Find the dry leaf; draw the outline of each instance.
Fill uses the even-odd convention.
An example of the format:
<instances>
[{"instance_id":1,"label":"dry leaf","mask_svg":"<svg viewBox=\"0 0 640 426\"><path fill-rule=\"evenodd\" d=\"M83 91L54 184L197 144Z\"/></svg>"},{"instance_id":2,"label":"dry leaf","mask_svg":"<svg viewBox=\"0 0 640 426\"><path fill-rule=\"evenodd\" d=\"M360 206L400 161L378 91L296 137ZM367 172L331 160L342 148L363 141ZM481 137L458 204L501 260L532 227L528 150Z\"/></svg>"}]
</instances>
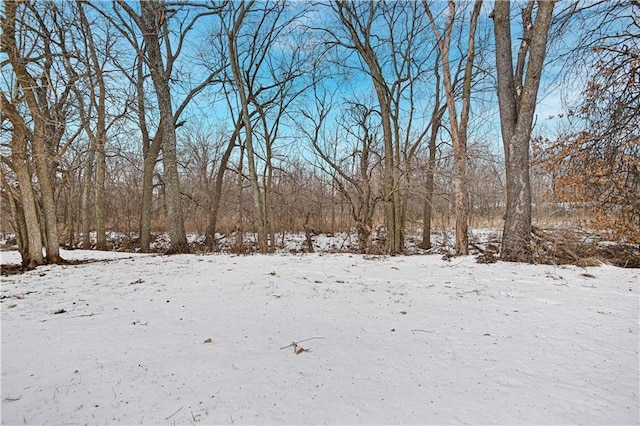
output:
<instances>
[{"instance_id":1,"label":"dry leaf","mask_svg":"<svg viewBox=\"0 0 640 426\"><path fill-rule=\"evenodd\" d=\"M309 351L309 349L306 349L302 347L298 346L296 342L292 342L290 346L292 346L293 349L295 354L297 355L303 352Z\"/></svg>"},{"instance_id":2,"label":"dry leaf","mask_svg":"<svg viewBox=\"0 0 640 426\"><path fill-rule=\"evenodd\" d=\"M204 342L205 344L210 343L212 343L212 338L208 338L204 340Z\"/></svg>"}]
</instances>

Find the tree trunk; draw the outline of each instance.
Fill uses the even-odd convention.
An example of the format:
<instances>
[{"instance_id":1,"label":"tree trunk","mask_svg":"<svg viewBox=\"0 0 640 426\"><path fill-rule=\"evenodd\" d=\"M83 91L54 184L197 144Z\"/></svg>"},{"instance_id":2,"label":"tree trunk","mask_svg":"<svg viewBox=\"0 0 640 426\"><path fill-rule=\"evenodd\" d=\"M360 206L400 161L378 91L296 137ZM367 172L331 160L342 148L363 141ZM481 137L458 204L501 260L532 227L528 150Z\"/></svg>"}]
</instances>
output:
<instances>
[{"instance_id":1,"label":"tree trunk","mask_svg":"<svg viewBox=\"0 0 640 426\"><path fill-rule=\"evenodd\" d=\"M106 239L105 201L106 160L105 149L106 131L98 129L96 144L96 177L95 206L96 228L97 239L96 240L96 250L107 250ZM104 120L102 124L104 127Z\"/></svg>"},{"instance_id":2,"label":"tree trunk","mask_svg":"<svg viewBox=\"0 0 640 426\"><path fill-rule=\"evenodd\" d=\"M259 185L257 172L255 164L255 158L251 132L247 130L246 137L246 149L247 155L246 159L248 164L249 172L249 177L251 189L254 211L254 217L258 241L258 246L261 253L268 253L266 228L264 218L264 210L261 192ZM247 127L251 130L251 124ZM245 124L245 129L247 129L246 122Z\"/></svg>"},{"instance_id":3,"label":"tree trunk","mask_svg":"<svg viewBox=\"0 0 640 426\"><path fill-rule=\"evenodd\" d=\"M136 70L137 76L135 81L136 87L136 93L137 113L141 131L142 143L143 167L142 192L142 203L140 215L139 242L141 252L149 252L151 241L151 224L153 204L153 180L156 164L162 143L160 128L159 125L154 138L150 138L146 120L146 107L144 81L144 59L141 52L138 52L139 56Z\"/></svg>"},{"instance_id":4,"label":"tree trunk","mask_svg":"<svg viewBox=\"0 0 640 426\"><path fill-rule=\"evenodd\" d=\"M44 264L45 260L43 254L43 240L40 225L40 217L38 213L36 195L32 186L32 174L29 168L25 146L27 138L28 129L18 111L2 97L0 107L9 118L14 126L11 139L12 163L12 168L16 174L20 191L20 204L16 199L16 206L14 222L19 229L24 225L26 233L22 238L24 249L21 248L22 264L30 268Z\"/></svg>"},{"instance_id":5,"label":"tree trunk","mask_svg":"<svg viewBox=\"0 0 640 426\"><path fill-rule=\"evenodd\" d=\"M244 219L243 198L243 171L244 149L243 144L240 144L240 151L238 161L237 190L237 210L235 232L236 230L236 236L234 241L236 253L243 253L244 251L243 244L244 246L244 224L243 217Z\"/></svg>"},{"instance_id":6,"label":"tree trunk","mask_svg":"<svg viewBox=\"0 0 640 426\"><path fill-rule=\"evenodd\" d=\"M38 265L36 262L32 262L32 257L29 248L29 235L27 228L24 212L21 206L14 197L11 191L7 191L7 196L12 216L11 222L15 232L16 241L22 262L22 266L31 269ZM3 178L3 184L5 183Z\"/></svg>"},{"instance_id":7,"label":"tree trunk","mask_svg":"<svg viewBox=\"0 0 640 426\"><path fill-rule=\"evenodd\" d=\"M141 9L140 23L144 38L148 64L156 95L160 116L160 126L158 130L161 134L162 140L162 156L164 173L165 199L169 229L170 244L166 254L190 253L186 237L181 201L179 178L177 166L176 135L169 82L169 76L163 61L158 32L162 26L161 17L165 15L159 10L163 7L157 2L145 1L140 3Z\"/></svg>"},{"instance_id":8,"label":"tree trunk","mask_svg":"<svg viewBox=\"0 0 640 426\"><path fill-rule=\"evenodd\" d=\"M211 196L211 205L209 209L207 228L205 236L205 245L215 251L217 242L216 244L215 236L217 224L217 219L221 198L225 172L226 172L229 160L237 141L239 132L242 125L242 120L239 120L230 139L226 149L221 159L219 167L216 176L213 193Z\"/></svg>"},{"instance_id":9,"label":"tree trunk","mask_svg":"<svg viewBox=\"0 0 640 426\"><path fill-rule=\"evenodd\" d=\"M48 127L43 117L36 117L34 124L34 131L32 139L32 145L35 161L36 171L40 188L42 205L43 221L46 234L45 242L46 252L46 258L48 263L62 263L62 259L59 251L59 240L58 236L56 206L54 196L53 184L51 180L52 171L51 156L46 146L46 139L48 136L45 130Z\"/></svg>"},{"instance_id":10,"label":"tree trunk","mask_svg":"<svg viewBox=\"0 0 640 426\"><path fill-rule=\"evenodd\" d=\"M159 153L161 144L160 141L153 141L143 153L143 176L142 203L140 227L140 248L143 253L149 251L151 240L151 224L153 204L153 178L155 170L155 166Z\"/></svg>"},{"instance_id":11,"label":"tree trunk","mask_svg":"<svg viewBox=\"0 0 640 426\"><path fill-rule=\"evenodd\" d=\"M264 188L265 227L265 231L269 237L269 241L268 252L275 252L276 248L275 221L275 215L272 198L273 190L273 177L272 154L272 142L269 137L266 122L266 118L262 114L262 119L265 132L266 157L265 160L265 172L263 176Z\"/></svg>"},{"instance_id":12,"label":"tree trunk","mask_svg":"<svg viewBox=\"0 0 640 426\"><path fill-rule=\"evenodd\" d=\"M513 66L510 12L510 2L497 2L493 11L497 76L497 86L503 143L505 153L507 202L501 254L501 260L511 261L532 262L533 256L530 244L531 236L531 193L529 171L530 140L537 97L545 57L549 29L551 24L555 1L538 1L538 7L535 23L531 24L530 15L535 1L531 0L523 12L523 35L515 75ZM525 59L527 52L526 77L524 77Z\"/></svg>"},{"instance_id":13,"label":"tree trunk","mask_svg":"<svg viewBox=\"0 0 640 426\"><path fill-rule=\"evenodd\" d=\"M78 13L86 39L86 44L88 48L90 63L90 71L95 77L98 92L96 96L94 89L91 90L92 101L95 105L96 113L96 127L94 132L88 131L89 137L94 146L96 158L96 162L95 197L94 201L96 230L96 250L107 250L106 237L105 196L106 166L106 157L105 148L107 136L106 117L106 96L107 92L105 83L93 36L92 27L89 23L85 13L83 5L79 2L78 7Z\"/></svg>"},{"instance_id":14,"label":"tree trunk","mask_svg":"<svg viewBox=\"0 0 640 426\"><path fill-rule=\"evenodd\" d=\"M41 235L38 227L36 232L29 232L28 227L28 223L32 223L34 219L38 221L37 212L32 204L30 215L35 214L35 217L29 217L25 213L22 203L26 199L33 198L33 193L30 185L25 187L31 194L26 196L20 191L11 187L0 169L0 177L5 188L5 195L10 206L11 216L11 223L15 232L16 240L19 252L21 256L21 262L24 267L31 269L44 263L41 238L36 241L32 241L33 238ZM16 174L20 183L20 175L24 174L24 170L19 171L20 168L25 166L16 164L17 157L12 149L12 162L9 164ZM18 186L22 189L22 184Z\"/></svg>"},{"instance_id":15,"label":"tree trunk","mask_svg":"<svg viewBox=\"0 0 640 426\"><path fill-rule=\"evenodd\" d=\"M74 213L74 208L73 197L75 192L73 176L72 176L71 172L67 172L68 182L69 187L66 193L66 217L67 235L68 245L73 248L75 245L76 238L75 233L75 224L76 216Z\"/></svg>"},{"instance_id":16,"label":"tree trunk","mask_svg":"<svg viewBox=\"0 0 640 426\"><path fill-rule=\"evenodd\" d=\"M236 37L247 11L243 6L241 11L235 22L233 27L228 33L228 46L232 73L241 104L241 116L244 128L246 153L254 211L254 216L258 242L259 251L266 254L268 251L263 200L261 192L255 160L255 156L253 142L253 126L249 109L249 100L245 90L245 83L242 77L237 49Z\"/></svg>"},{"instance_id":17,"label":"tree trunk","mask_svg":"<svg viewBox=\"0 0 640 426\"><path fill-rule=\"evenodd\" d=\"M81 198L81 211L80 215L81 219L82 243L82 248L86 250L91 249L91 243L90 234L91 230L90 225L90 210L89 201L93 179L92 180L93 170L93 165L95 158L95 146L92 142L85 164L85 169L83 187Z\"/></svg>"},{"instance_id":18,"label":"tree trunk","mask_svg":"<svg viewBox=\"0 0 640 426\"><path fill-rule=\"evenodd\" d=\"M432 122L432 128L429 140L429 157L427 167L425 189L425 198L423 206L423 227L421 248L428 250L431 248L431 228L433 205L434 183L434 179L436 163L436 146L438 130L440 127L439 120Z\"/></svg>"},{"instance_id":19,"label":"tree trunk","mask_svg":"<svg viewBox=\"0 0 640 426\"><path fill-rule=\"evenodd\" d=\"M30 74L26 67L26 63L19 53L16 45L15 32L17 2L6 2L5 7L5 16L2 22L2 48L8 57L16 77L17 82L23 91L23 95L33 119L33 131L30 138L38 179L43 207L43 221L46 232L45 244L46 248L46 261L53 263L61 263L57 226L56 209L51 178L53 172L51 154L47 148L47 139L56 136L47 133L57 121L49 115L49 105L41 105L44 99L33 92L41 87ZM26 125L15 108L6 102L3 95L3 105L13 110L17 115L11 120L15 127L22 127L22 135L26 139L28 133ZM36 232L35 228L28 228L30 234ZM37 263L41 255L34 258ZM30 236L30 240L35 240L35 236ZM31 186L30 179L27 186ZM31 208L25 204L25 208Z\"/></svg>"},{"instance_id":20,"label":"tree trunk","mask_svg":"<svg viewBox=\"0 0 640 426\"><path fill-rule=\"evenodd\" d=\"M456 100L456 91L450 65L450 56L451 36L456 16L455 8L456 4L453 0L449 0L449 17L444 32L441 34L437 27L435 19L426 1L423 3L438 43L439 50L442 57L442 65L447 109L449 113L450 130L454 152L454 195L456 240L455 249L456 255L468 255L468 244L469 200L466 168L467 146L467 131L470 107L472 74L475 51L475 34L478 18L482 4L482 0L476 0L470 21L466 56L461 100L462 104L461 113L458 119Z\"/></svg>"}]
</instances>

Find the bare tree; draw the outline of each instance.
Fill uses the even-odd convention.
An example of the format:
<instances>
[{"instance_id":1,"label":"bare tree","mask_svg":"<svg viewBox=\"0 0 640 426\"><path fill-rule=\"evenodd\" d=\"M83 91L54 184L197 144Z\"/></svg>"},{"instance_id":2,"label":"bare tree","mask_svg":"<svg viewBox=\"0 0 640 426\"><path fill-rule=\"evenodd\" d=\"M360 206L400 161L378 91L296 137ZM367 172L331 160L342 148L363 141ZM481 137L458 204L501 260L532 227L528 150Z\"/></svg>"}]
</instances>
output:
<instances>
[{"instance_id":1,"label":"bare tree","mask_svg":"<svg viewBox=\"0 0 640 426\"><path fill-rule=\"evenodd\" d=\"M167 253L186 253L190 251L186 238L181 201L176 151L176 135L171 90L169 82L175 57L175 53L170 50L169 36L166 6L159 1L146 1L140 3L140 14L136 13L128 3L119 0L118 3L136 23L141 30L145 44L145 59L149 68L154 87L160 114L160 131L162 140L163 162L166 204L169 226L169 231L171 243ZM163 36L165 45L168 55L163 55L162 50Z\"/></svg>"},{"instance_id":2,"label":"bare tree","mask_svg":"<svg viewBox=\"0 0 640 426\"><path fill-rule=\"evenodd\" d=\"M499 104L501 128L505 154L507 202L502 244L501 259L508 261L520 261L529 262L533 259L530 245L531 233L531 195L529 171L529 161L530 141L537 98L546 51L549 29L551 25L555 0L529 0L522 10L522 19L523 31L514 70L512 50L511 19L511 3L507 1L497 1L491 16L494 22L497 81L497 91ZM535 20L532 18L536 8Z\"/></svg>"},{"instance_id":3,"label":"bare tree","mask_svg":"<svg viewBox=\"0 0 640 426\"><path fill-rule=\"evenodd\" d=\"M471 89L475 51L475 36L482 0L475 1L469 24L467 50L462 85L460 117L458 119L454 78L450 64L450 58L451 36L456 15L456 4L453 0L449 0L448 4L449 16L443 32L438 29L435 18L427 1L423 0L423 4L437 39L438 47L442 57L442 65L447 107L454 152L455 204L456 210L456 255L468 255L468 244L469 200L466 173L467 151L467 139L469 116L471 101Z\"/></svg>"},{"instance_id":4,"label":"bare tree","mask_svg":"<svg viewBox=\"0 0 640 426\"><path fill-rule=\"evenodd\" d=\"M431 241L432 216L434 200L434 176L436 171L437 147L437 141L441 125L442 119L446 111L446 104L441 106L441 76L439 72L440 60L438 55L434 64L435 92L433 96L434 102L431 117L428 128L429 132L428 139L428 154L427 165L425 173L425 180L422 222L423 222L422 235L422 241L420 245L423 249L431 249Z\"/></svg>"},{"instance_id":5,"label":"bare tree","mask_svg":"<svg viewBox=\"0 0 640 426\"><path fill-rule=\"evenodd\" d=\"M29 130L13 102L8 101L4 92L0 100L0 108L4 121L5 117L12 122L11 149L11 157L2 157L3 165L7 165L15 173L17 181L17 188L9 183L3 171L2 174L2 183L7 193L11 208L13 221L23 265L30 268L46 263L43 254L42 235L40 231L40 222L35 191L32 186L32 173L26 150L26 143Z\"/></svg>"},{"instance_id":6,"label":"bare tree","mask_svg":"<svg viewBox=\"0 0 640 426\"><path fill-rule=\"evenodd\" d=\"M303 89L296 86L295 82L303 73L302 68L304 64L300 55L301 50L296 47L289 49L286 44L291 34L287 33L295 30L294 24L305 10L290 13L287 2L261 3L250 1L240 3L228 3L223 12L222 23L226 38L225 42L230 65L230 76L233 91L226 92L236 97L242 124L241 131L247 158L248 175L251 191L259 250L264 253L273 250L275 244L273 226L274 220L271 199L273 176L274 145L281 127L281 123L290 104ZM262 174L258 167L263 163ZM277 45L280 52L273 52Z\"/></svg>"},{"instance_id":7,"label":"bare tree","mask_svg":"<svg viewBox=\"0 0 640 426\"><path fill-rule=\"evenodd\" d=\"M104 72L108 62L115 56L114 49L115 42L111 29L107 27L104 21L104 38L95 38L94 30L99 24L95 19L89 20L85 8L87 7L81 0L76 0L76 4L84 50L81 56L85 62L85 78L88 82L85 87L74 86L81 122L90 142L87 158L85 164L85 180L81 199L83 236L83 247L89 248L89 195L92 184L92 177L95 161L95 194L94 205L96 232L96 249L101 250L107 250L106 237L105 188L106 172L106 144L109 128L125 114L128 101L124 95L124 105L119 106L125 112L114 115L108 114L107 107L115 105L108 105L108 83ZM68 72L72 75L77 74L77 70L67 61ZM115 87L111 87L111 91L115 91Z\"/></svg>"},{"instance_id":8,"label":"bare tree","mask_svg":"<svg viewBox=\"0 0 640 426\"><path fill-rule=\"evenodd\" d=\"M150 73L159 112L159 120L158 129L154 138L143 134L143 151L145 151L145 183L144 199L149 201L153 171L158 152L162 151L164 193L171 242L167 254L189 252L184 225L177 160L177 150L176 129L181 124L177 120L193 98L213 82L219 71L215 70L211 72L197 84L187 89L183 100L175 110L172 103L175 98L172 87L177 60L181 54L188 35L202 18L216 13L218 7L207 7L203 4L194 5L181 1L169 3L163 0L153 0L141 2L139 14L128 2L118 0L117 4L134 21L144 40L144 49L139 46L134 29L126 24L118 9L114 8L116 15L120 16L118 29L129 41L136 51L139 59L143 59ZM144 90L144 84L139 81L143 74L139 67L137 71L138 105L138 115L141 119L143 115L141 106L145 96L140 93ZM148 240L149 210L143 210L141 238L146 245ZM176 39L170 28L170 21L179 29ZM144 207L150 209L150 203L145 203ZM142 119L144 125L147 120Z\"/></svg>"},{"instance_id":9,"label":"bare tree","mask_svg":"<svg viewBox=\"0 0 640 426\"><path fill-rule=\"evenodd\" d=\"M8 97L2 89L3 114L11 123L16 132L14 144L18 157L15 163L23 185L32 186L26 162L27 142L33 156L39 191L39 199L37 204L41 204L42 216L33 216L31 194L36 192L26 189L23 207L31 222L37 219L39 225L26 230L36 233L27 240L36 245L25 252L31 253L31 258L22 260L31 266L41 263L41 255L36 254L37 227L42 226L46 252L46 262L60 263L64 260L60 257L56 205L54 194L57 163L79 132L68 136L67 140L62 144L66 129L66 121L71 113L73 100L72 89L78 77L66 74L64 63L71 60L65 38L70 25L63 13L53 2L43 5L29 3L7 2L5 6L5 15L2 21L1 49L6 55L16 82L15 93L21 95ZM20 105L23 101L26 106L24 113Z\"/></svg>"},{"instance_id":10,"label":"bare tree","mask_svg":"<svg viewBox=\"0 0 640 426\"><path fill-rule=\"evenodd\" d=\"M316 165L325 173L332 177L335 186L348 205L351 217L355 224L359 249L366 254L373 251L373 221L376 205L382 199L382 195L376 191L375 174L380 165L381 158L376 154L379 150L379 138L377 134L380 126L377 111L362 103L350 103L343 108L339 124L327 134L326 121L332 109L331 98L327 95L316 94L313 114L306 109L299 112L309 121L307 125L300 123L300 129L310 142L319 159Z\"/></svg>"},{"instance_id":11,"label":"bare tree","mask_svg":"<svg viewBox=\"0 0 640 426\"><path fill-rule=\"evenodd\" d=\"M411 131L402 127L411 123L411 119L403 122L403 105L415 82L422 72L422 65L429 55L419 49L427 44L421 36L424 32L423 13L419 12L418 4L414 2L361 2L340 0L330 2L329 6L337 20L336 25L329 25L320 29L324 34L326 45L346 53L338 64L342 69L365 74L372 84L382 127L384 162L383 176L385 225L387 231L386 248L389 253L398 253L404 251L404 228L405 214L402 197L406 192L407 170L403 170L401 153ZM347 60L351 53L356 53L358 59L354 61Z\"/></svg>"},{"instance_id":12,"label":"bare tree","mask_svg":"<svg viewBox=\"0 0 640 426\"><path fill-rule=\"evenodd\" d=\"M208 209L207 224L205 235L205 245L211 249L216 249L217 242L215 236L217 230L218 214L220 208L225 172L227 171L231 156L235 147L237 147L239 134L242 127L242 121L237 121L232 134L229 138L224 151L221 157L215 177L213 188L213 192L209 196L210 204Z\"/></svg>"}]
</instances>

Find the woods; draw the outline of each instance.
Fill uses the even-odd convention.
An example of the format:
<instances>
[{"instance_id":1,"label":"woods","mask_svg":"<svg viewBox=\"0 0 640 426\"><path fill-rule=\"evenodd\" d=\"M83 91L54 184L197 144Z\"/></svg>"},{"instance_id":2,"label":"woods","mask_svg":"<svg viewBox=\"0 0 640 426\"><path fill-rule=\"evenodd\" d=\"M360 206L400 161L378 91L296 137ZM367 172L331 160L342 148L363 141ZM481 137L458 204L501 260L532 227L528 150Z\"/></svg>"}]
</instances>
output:
<instances>
[{"instance_id":1,"label":"woods","mask_svg":"<svg viewBox=\"0 0 640 426\"><path fill-rule=\"evenodd\" d=\"M554 222L559 210L580 218L579 222L627 243L640 244L640 138L637 121L640 86L640 7L636 1L558 4L553 1L488 2L368 2L340 0L315 3L262 1L230 2L145 1L77 2L7 1L2 6L2 56L0 162L3 232L13 232L25 267L62 262L60 246L108 250L107 233L126 233L134 250L149 251L155 234L166 232L171 242L167 253L189 253L188 232L203 235L207 250L216 250L220 236L235 237L237 252L253 251L244 233L256 233L256 251L272 253L286 232L356 232L361 253L403 254L408 233L420 233L422 248L431 248L431 228L455 229L455 255L469 253L468 227L502 227L502 260L532 262L531 226L537 221ZM559 102L546 114L540 101L571 86L579 96Z\"/></svg>"}]
</instances>

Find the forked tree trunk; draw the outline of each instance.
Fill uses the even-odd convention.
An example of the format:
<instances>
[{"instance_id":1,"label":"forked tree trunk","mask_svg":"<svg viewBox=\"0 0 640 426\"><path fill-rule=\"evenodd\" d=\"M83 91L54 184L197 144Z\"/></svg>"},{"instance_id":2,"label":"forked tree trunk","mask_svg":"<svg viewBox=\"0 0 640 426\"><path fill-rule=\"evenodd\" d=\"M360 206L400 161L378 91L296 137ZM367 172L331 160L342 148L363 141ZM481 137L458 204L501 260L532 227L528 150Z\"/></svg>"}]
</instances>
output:
<instances>
[{"instance_id":1,"label":"forked tree trunk","mask_svg":"<svg viewBox=\"0 0 640 426\"><path fill-rule=\"evenodd\" d=\"M43 222L46 234L45 243L47 262L58 264L63 262L59 251L59 240L58 236L56 206L54 197L53 184L51 178L52 172L51 156L46 147L46 141L48 136L45 130L48 127L43 117L37 117L34 124L34 131L32 135L32 146L34 154L37 175L40 188L43 218Z\"/></svg>"},{"instance_id":2,"label":"forked tree trunk","mask_svg":"<svg viewBox=\"0 0 640 426\"><path fill-rule=\"evenodd\" d=\"M228 31L228 40L229 59L233 76L241 106L241 116L243 123L245 139L246 157L248 167L252 198L254 210L254 219L257 235L259 251L262 253L268 253L267 237L267 233L265 221L265 210L262 192L259 185L259 179L256 164L253 140L253 126L249 109L249 100L246 92L239 62L239 55L237 49L237 35L248 10L243 5L237 18L233 24L233 28Z\"/></svg>"},{"instance_id":3,"label":"forked tree trunk","mask_svg":"<svg viewBox=\"0 0 640 426\"><path fill-rule=\"evenodd\" d=\"M226 149L222 156L215 180L213 194L211 194L211 205L208 212L207 228L205 238L205 245L212 250L217 250L215 236L217 225L217 218L221 199L224 180L224 176L228 166L229 160L237 141L239 132L242 125L242 120L239 120L230 139Z\"/></svg>"},{"instance_id":4,"label":"forked tree trunk","mask_svg":"<svg viewBox=\"0 0 640 426\"><path fill-rule=\"evenodd\" d=\"M42 220L46 231L45 239L46 255L46 260L51 263L62 263L59 250L56 209L53 191L52 174L52 155L47 148L47 143L54 144L51 139L56 136L47 133L57 121L50 114L50 105L41 103L47 101L41 96L36 96L35 91L40 90L41 86L28 71L26 63L19 53L15 38L16 12L19 2L5 2L5 14L2 24L2 49L7 54L18 84L22 90L25 101L33 119L33 131L28 139L31 143L32 152L34 157L43 208ZM18 143L27 141L28 128L19 114L16 110L13 119L9 116L14 125L23 129L22 136L26 138ZM29 233L36 233L35 228L28 228ZM35 257L35 262L39 262L40 256ZM49 48L45 39L45 51ZM30 240L35 240L35 237L30 236ZM28 186L33 185L29 179ZM11 104L5 106L11 108ZM50 68L44 71L49 72Z\"/></svg>"},{"instance_id":5,"label":"forked tree trunk","mask_svg":"<svg viewBox=\"0 0 640 426\"><path fill-rule=\"evenodd\" d=\"M12 210L14 222L18 230L22 230L22 246L20 250L22 258L22 264L30 268L44 264L45 260L43 254L43 240L40 225L40 217L38 213L36 195L32 186L32 174L29 169L25 147L28 130L17 110L11 105L4 102L4 98L1 98L0 107L13 123L14 127L11 140L12 156L12 168L16 174L20 190L19 194L20 200L15 200L15 210Z\"/></svg>"},{"instance_id":6,"label":"forked tree trunk","mask_svg":"<svg viewBox=\"0 0 640 426\"><path fill-rule=\"evenodd\" d=\"M169 254L186 253L190 252L186 237L181 201L180 186L177 166L176 135L169 82L169 76L165 67L163 56L160 48L159 31L163 27L164 7L158 1L145 1L140 3L141 11L139 22L145 42L146 56L157 99L160 116L160 126L158 130L161 134L162 140L162 154L164 174L165 194L165 202L169 227L170 245L166 253Z\"/></svg>"},{"instance_id":7,"label":"forked tree trunk","mask_svg":"<svg viewBox=\"0 0 640 426\"><path fill-rule=\"evenodd\" d=\"M455 219L456 238L455 251L457 255L468 255L468 245L469 199L466 167L467 155L467 132L471 98L471 84L473 65L475 53L475 36L482 0L476 0L474 6L469 25L467 51L465 62L461 100L462 106L459 118L457 112L455 83L450 64L450 56L451 36L456 16L455 8L456 4L453 0L449 0L449 18L443 33L438 30L435 19L426 0L423 3L438 43L439 50L441 54L445 93L454 153L454 187Z\"/></svg>"},{"instance_id":8,"label":"forked tree trunk","mask_svg":"<svg viewBox=\"0 0 640 426\"><path fill-rule=\"evenodd\" d=\"M523 10L523 34L515 74L513 63L510 11L510 1L497 1L493 12L497 76L497 85L502 135L505 153L507 202L501 254L501 259L508 261L532 262L533 256L530 244L531 238L531 193L529 171L530 139L538 92L546 51L548 35L551 24L555 0L537 1L538 6L535 22L530 19L535 1L531 0Z\"/></svg>"}]
</instances>

